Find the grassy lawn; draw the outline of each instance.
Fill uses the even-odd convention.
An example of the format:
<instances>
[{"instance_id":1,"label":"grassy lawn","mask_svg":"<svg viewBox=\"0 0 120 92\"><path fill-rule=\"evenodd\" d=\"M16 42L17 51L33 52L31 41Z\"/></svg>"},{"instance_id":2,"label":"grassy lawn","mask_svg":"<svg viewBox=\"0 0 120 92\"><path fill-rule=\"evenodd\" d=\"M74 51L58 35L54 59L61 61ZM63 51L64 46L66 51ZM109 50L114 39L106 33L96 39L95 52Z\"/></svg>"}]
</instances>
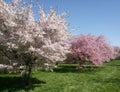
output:
<instances>
[{"instance_id":1,"label":"grassy lawn","mask_svg":"<svg viewBox=\"0 0 120 92\"><path fill-rule=\"evenodd\" d=\"M108 63L104 63L104 65L100 67L96 68L87 68L87 67L80 71L76 70L76 66L74 65L61 65L56 69L52 72L36 71L33 72L32 77L33 77L31 81L32 81L33 85L29 90L26 89L24 85L24 80L19 76L21 75L9 74L0 74L0 92L120 92L120 60L115 60Z\"/></svg>"}]
</instances>

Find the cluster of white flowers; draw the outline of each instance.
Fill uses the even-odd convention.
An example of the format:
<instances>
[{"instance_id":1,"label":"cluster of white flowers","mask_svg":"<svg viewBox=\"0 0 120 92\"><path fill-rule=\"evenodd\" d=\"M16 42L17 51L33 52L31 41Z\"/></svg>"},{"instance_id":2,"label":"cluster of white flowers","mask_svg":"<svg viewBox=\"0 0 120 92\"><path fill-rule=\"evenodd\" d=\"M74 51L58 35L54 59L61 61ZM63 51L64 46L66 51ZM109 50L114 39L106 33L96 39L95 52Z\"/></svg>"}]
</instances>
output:
<instances>
[{"instance_id":1,"label":"cluster of white flowers","mask_svg":"<svg viewBox=\"0 0 120 92\"><path fill-rule=\"evenodd\" d=\"M69 53L70 46L68 43L68 41L70 37L70 35L67 29L68 27L65 19L62 14L60 15L56 13L54 9L51 9L49 14L45 13L41 8L40 13L40 18L36 21L35 21L31 8L32 5L29 4L27 7L21 6L19 4L20 0L13 0L13 3L11 4L7 4L5 1L1 0L0 1L0 39L1 37L0 42L2 43L10 48L19 48L24 51L22 52L30 51L34 52L36 55L44 57L48 61L55 62L64 60L66 58L66 54Z\"/></svg>"}]
</instances>

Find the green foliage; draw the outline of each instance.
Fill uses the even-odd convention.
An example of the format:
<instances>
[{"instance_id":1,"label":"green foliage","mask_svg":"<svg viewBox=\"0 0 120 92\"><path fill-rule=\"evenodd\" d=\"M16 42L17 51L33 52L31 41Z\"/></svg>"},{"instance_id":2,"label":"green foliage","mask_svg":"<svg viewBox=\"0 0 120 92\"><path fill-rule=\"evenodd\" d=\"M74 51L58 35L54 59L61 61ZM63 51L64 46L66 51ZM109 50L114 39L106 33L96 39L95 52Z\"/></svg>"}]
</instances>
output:
<instances>
[{"instance_id":1,"label":"green foliage","mask_svg":"<svg viewBox=\"0 0 120 92\"><path fill-rule=\"evenodd\" d=\"M23 81L19 76L20 75L16 75L6 74L8 75L1 74L0 77L0 92L27 92L25 91L34 92L120 92L119 87L120 89L120 60L114 60L108 63L104 63L103 66L99 67L95 67L89 68L91 67L85 67L84 69L80 70L76 70L76 65L74 64L60 64L58 68L54 69L54 72L45 72L40 70L38 71L34 71L32 75L33 78L32 81L33 84L29 90L27 88L27 91Z\"/></svg>"}]
</instances>

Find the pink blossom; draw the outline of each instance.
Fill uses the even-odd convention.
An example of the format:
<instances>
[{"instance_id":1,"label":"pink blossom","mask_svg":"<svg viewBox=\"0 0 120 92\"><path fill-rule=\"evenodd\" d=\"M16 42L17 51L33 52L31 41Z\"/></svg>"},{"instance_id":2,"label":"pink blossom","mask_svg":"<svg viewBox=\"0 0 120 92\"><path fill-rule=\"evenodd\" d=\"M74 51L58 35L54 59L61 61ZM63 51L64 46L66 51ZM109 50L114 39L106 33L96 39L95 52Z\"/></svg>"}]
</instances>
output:
<instances>
[{"instance_id":1,"label":"pink blossom","mask_svg":"<svg viewBox=\"0 0 120 92\"><path fill-rule=\"evenodd\" d=\"M114 51L112 47L113 46L110 46L104 37L105 36L101 36L103 35L97 37L93 35L89 34L85 35L80 35L71 41L72 47L72 53L74 56L74 58L76 58L78 62L79 63L86 62L84 61L91 62L91 63L96 65L100 65L105 61L111 61L109 60L113 59L113 55Z\"/></svg>"}]
</instances>

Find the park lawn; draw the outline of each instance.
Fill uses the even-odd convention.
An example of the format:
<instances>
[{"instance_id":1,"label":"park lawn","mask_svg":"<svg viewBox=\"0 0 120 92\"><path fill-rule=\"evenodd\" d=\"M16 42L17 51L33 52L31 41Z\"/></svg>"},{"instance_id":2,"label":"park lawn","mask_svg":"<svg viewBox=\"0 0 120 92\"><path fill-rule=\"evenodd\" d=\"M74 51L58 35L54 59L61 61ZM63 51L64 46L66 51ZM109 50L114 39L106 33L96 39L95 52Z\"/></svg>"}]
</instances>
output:
<instances>
[{"instance_id":1,"label":"park lawn","mask_svg":"<svg viewBox=\"0 0 120 92\"><path fill-rule=\"evenodd\" d=\"M24 85L24 81L20 76L19 74L0 74L0 92L120 92L120 60L114 60L108 63L104 63L102 66L98 67L90 68L87 67L80 71L76 70L76 65L70 64L64 64L59 66L58 68L54 69L54 72L46 72L38 70L39 71L33 71L32 78L31 82L32 80L33 86L29 89L27 89Z\"/></svg>"}]
</instances>

